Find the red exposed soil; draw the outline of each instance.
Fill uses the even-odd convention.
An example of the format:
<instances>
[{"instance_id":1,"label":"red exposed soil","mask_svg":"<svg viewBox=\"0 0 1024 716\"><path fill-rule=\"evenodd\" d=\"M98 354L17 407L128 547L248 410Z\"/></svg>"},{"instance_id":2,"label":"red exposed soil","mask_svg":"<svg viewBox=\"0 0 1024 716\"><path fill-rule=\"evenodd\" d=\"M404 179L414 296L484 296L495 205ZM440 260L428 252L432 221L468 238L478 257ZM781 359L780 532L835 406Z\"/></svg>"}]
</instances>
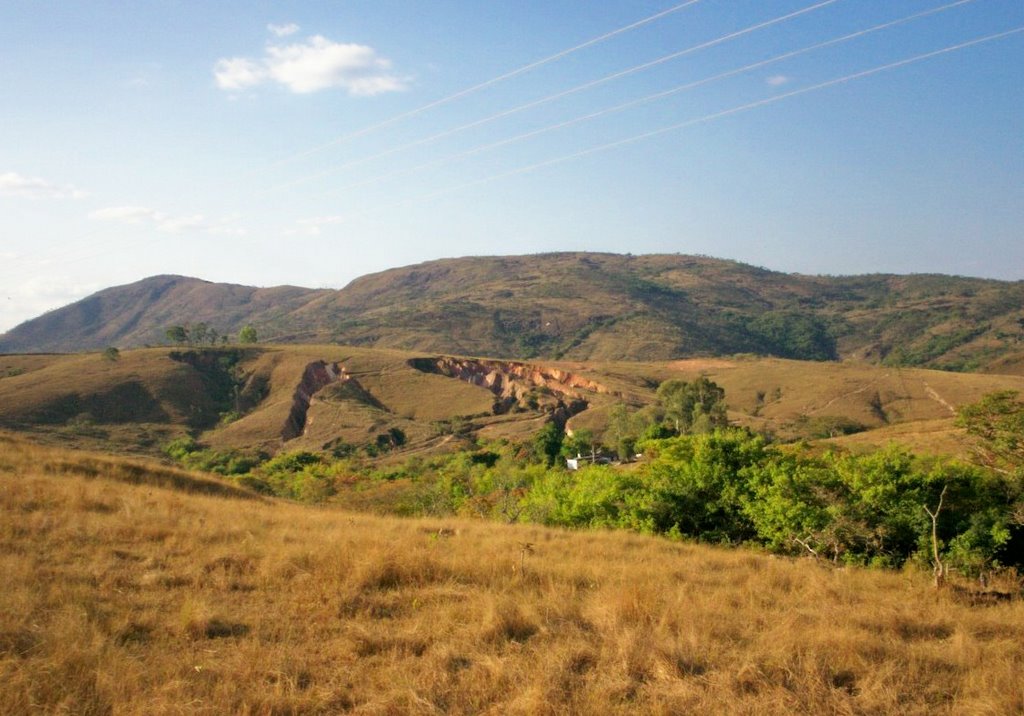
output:
<instances>
[{"instance_id":1,"label":"red exposed soil","mask_svg":"<svg viewBox=\"0 0 1024 716\"><path fill-rule=\"evenodd\" d=\"M583 399L587 393L606 394L610 392L606 387L592 380L552 367L509 361L494 361L448 357L441 357L432 362L431 371L487 388L500 398L520 400L535 388L542 387L557 395L574 399ZM418 363L415 367L422 370L424 366Z\"/></svg>"},{"instance_id":2,"label":"red exposed soil","mask_svg":"<svg viewBox=\"0 0 1024 716\"><path fill-rule=\"evenodd\" d=\"M283 439L287 441L301 436L306 426L308 410L315 394L326 386L336 382L349 380L349 376L339 364L335 363L330 364L320 360L308 364L303 373L302 378L294 393L292 407L281 433Z\"/></svg>"}]
</instances>

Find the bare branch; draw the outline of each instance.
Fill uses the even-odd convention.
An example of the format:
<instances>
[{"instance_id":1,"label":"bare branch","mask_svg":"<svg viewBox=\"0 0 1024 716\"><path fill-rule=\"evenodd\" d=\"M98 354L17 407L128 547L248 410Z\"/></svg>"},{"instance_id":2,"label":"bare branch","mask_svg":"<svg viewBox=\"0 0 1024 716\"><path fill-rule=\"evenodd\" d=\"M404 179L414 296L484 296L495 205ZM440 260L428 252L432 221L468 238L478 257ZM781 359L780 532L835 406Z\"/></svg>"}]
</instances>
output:
<instances>
[{"instance_id":1,"label":"bare branch","mask_svg":"<svg viewBox=\"0 0 1024 716\"><path fill-rule=\"evenodd\" d=\"M934 584L937 589L943 586L946 574L946 568L941 559L938 546L937 526L938 522L938 518L943 506L944 498L948 488L948 483L943 486L940 496L938 504L934 512L926 505L922 506L931 519L932 523L932 539Z\"/></svg>"},{"instance_id":2,"label":"bare branch","mask_svg":"<svg viewBox=\"0 0 1024 716\"><path fill-rule=\"evenodd\" d=\"M808 542L797 537L794 536L790 538L794 542L803 547L816 559L820 558L819 554L816 550L812 548ZM807 538L808 540L811 538Z\"/></svg>"}]
</instances>

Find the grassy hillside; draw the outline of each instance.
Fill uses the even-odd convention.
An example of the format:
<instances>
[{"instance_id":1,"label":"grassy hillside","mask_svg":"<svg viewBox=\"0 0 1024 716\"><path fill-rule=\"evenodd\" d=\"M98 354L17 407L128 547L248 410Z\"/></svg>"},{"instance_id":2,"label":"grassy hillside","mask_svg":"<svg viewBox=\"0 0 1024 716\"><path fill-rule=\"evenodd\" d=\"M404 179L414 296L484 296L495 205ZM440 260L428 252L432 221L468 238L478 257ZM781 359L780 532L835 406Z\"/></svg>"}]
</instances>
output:
<instances>
[{"instance_id":1,"label":"grassy hillside","mask_svg":"<svg viewBox=\"0 0 1024 716\"><path fill-rule=\"evenodd\" d=\"M1018 376L969 374L911 368L867 366L862 364L825 364L772 359L740 360L696 359L665 363L672 376L691 379L704 374L726 389L730 421L784 438L835 438L845 432L855 432L861 444L879 447L891 441L925 453L961 455L967 446L964 434L952 426L958 408L977 401L985 394L999 390L1024 391L1024 378ZM935 434L938 426L943 426L943 440Z\"/></svg>"},{"instance_id":2,"label":"grassy hillside","mask_svg":"<svg viewBox=\"0 0 1024 716\"><path fill-rule=\"evenodd\" d=\"M612 713L1018 713L1024 710L1024 601L999 596L1015 585L979 592L961 586L935 594L925 574L823 568L815 564L613 533L576 533L475 522L393 520L208 493L187 483L171 485L155 470L3 438L0 459L0 677L0 713L106 713Z\"/></svg>"},{"instance_id":3,"label":"grassy hillside","mask_svg":"<svg viewBox=\"0 0 1024 716\"><path fill-rule=\"evenodd\" d=\"M130 284L106 289L63 308L52 311L18 326L0 337L0 353L48 351L69 352L100 349L112 345L124 347L165 344L165 328L177 324L206 322L223 334L235 337L242 326L255 322L279 334L290 324L289 314L326 291L287 286L263 288L217 283L179 276L155 276Z\"/></svg>"},{"instance_id":4,"label":"grassy hillside","mask_svg":"<svg viewBox=\"0 0 1024 716\"><path fill-rule=\"evenodd\" d=\"M0 365L23 366L0 379L0 426L32 432L37 437L90 448L156 452L168 441L189 431L215 447L266 451L327 449L340 444L364 445L397 428L405 435L401 452L429 450L452 442L454 421L462 434L482 433L491 438L532 435L561 400L584 394L592 405L610 403L631 386L613 379L605 393L560 386L557 380L549 380L553 388L533 384L534 377L513 378L521 399L504 400L488 388L412 366L415 359L433 360L427 355L379 349L300 345L236 349L144 349L124 352L113 362L99 353L0 358ZM304 385L307 368L323 363L341 372L332 384ZM519 364L490 360L485 371L501 373L502 368ZM297 398L302 394L306 402L297 418Z\"/></svg>"},{"instance_id":5,"label":"grassy hillside","mask_svg":"<svg viewBox=\"0 0 1024 716\"><path fill-rule=\"evenodd\" d=\"M725 389L730 422L787 439L841 438L851 445L880 446L892 441L932 453L963 454L967 446L962 432L952 426L955 409L998 389L1024 390L1024 377L773 359L692 359L664 362L515 361L443 358L422 353L330 345L302 345L192 350L159 348L123 351L117 361L99 354L0 356L0 427L30 432L35 438L60 444L122 452L157 454L172 439L190 433L213 448L275 453L281 450L336 450L385 442L390 461L461 447L471 438L529 440L554 413L568 419L569 429L589 428L599 437L604 432L611 407L622 402L637 409L655 400L655 388L663 379L709 377ZM306 375L312 365L336 372L335 377Z\"/></svg>"},{"instance_id":6,"label":"grassy hillside","mask_svg":"<svg viewBox=\"0 0 1024 716\"><path fill-rule=\"evenodd\" d=\"M190 352L165 349L124 350L115 361L99 353L0 358L0 365L20 363L23 370L10 371L0 381L0 426L27 431L84 447L149 452L158 450L166 441L187 431L203 431L216 426L223 413L235 406L234 383L235 366L252 358L257 352L234 349L211 350L205 363L192 360Z\"/></svg>"},{"instance_id":7,"label":"grassy hillside","mask_svg":"<svg viewBox=\"0 0 1024 716\"><path fill-rule=\"evenodd\" d=\"M682 357L747 353L805 360L851 359L897 366L923 366L972 371L988 368L1019 373L1024 344L1024 284L946 276L917 275L905 276L814 277L779 273L734 262L693 256L562 253L543 255L446 259L364 276L339 291L286 288L260 289L163 276L105 291L17 327L0 338L0 352L67 351L161 343L167 325L203 322L233 336L246 323L254 324L261 336L278 342L347 344L441 353L572 360L667 360Z\"/></svg>"}]
</instances>

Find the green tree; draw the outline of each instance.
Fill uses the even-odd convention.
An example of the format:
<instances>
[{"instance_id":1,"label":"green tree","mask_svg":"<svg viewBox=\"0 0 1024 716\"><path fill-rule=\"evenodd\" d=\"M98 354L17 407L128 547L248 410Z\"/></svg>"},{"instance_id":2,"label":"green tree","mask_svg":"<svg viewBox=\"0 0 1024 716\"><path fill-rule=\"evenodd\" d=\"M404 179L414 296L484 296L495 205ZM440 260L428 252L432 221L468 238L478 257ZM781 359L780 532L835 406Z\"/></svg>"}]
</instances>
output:
<instances>
[{"instance_id":1,"label":"green tree","mask_svg":"<svg viewBox=\"0 0 1024 716\"><path fill-rule=\"evenodd\" d=\"M711 542L736 542L748 539L755 535L754 527L742 508L750 498L750 472L766 461L766 448L764 439L739 429L723 429L709 433L650 441L644 444L644 451L652 456L640 476L645 488L642 502L636 503L635 523L648 523L653 531L687 535Z\"/></svg>"},{"instance_id":2,"label":"green tree","mask_svg":"<svg viewBox=\"0 0 1024 716\"><path fill-rule=\"evenodd\" d=\"M258 337L256 329L250 324L248 324L242 328L239 333L239 342L245 344L253 344L258 342Z\"/></svg>"},{"instance_id":3,"label":"green tree","mask_svg":"<svg viewBox=\"0 0 1024 716\"><path fill-rule=\"evenodd\" d=\"M751 471L751 493L744 505L744 512L751 519L761 541L774 551L809 554L838 561L847 549L847 525L842 518L841 509L849 500L848 488L834 471L821 461L815 461L798 454L776 455Z\"/></svg>"},{"instance_id":4,"label":"green tree","mask_svg":"<svg viewBox=\"0 0 1024 716\"><path fill-rule=\"evenodd\" d=\"M753 524L759 540L775 551L811 554L836 561L898 567L910 558L923 566L929 564L941 574L949 567L972 576L996 564L1014 533L1007 496L994 473L953 462L928 462L895 447L863 456L827 454L819 457L806 452L773 452L767 461L748 471L750 490L743 509Z\"/></svg>"},{"instance_id":5,"label":"green tree","mask_svg":"<svg viewBox=\"0 0 1024 716\"><path fill-rule=\"evenodd\" d=\"M534 454L538 460L550 467L558 457L562 447L563 431L553 422L548 422L535 434L532 444Z\"/></svg>"},{"instance_id":6,"label":"green tree","mask_svg":"<svg viewBox=\"0 0 1024 716\"><path fill-rule=\"evenodd\" d=\"M102 354L105 359L111 362L117 362L120 358L120 353L119 349L113 346L108 346L103 352Z\"/></svg>"},{"instance_id":7,"label":"green tree","mask_svg":"<svg viewBox=\"0 0 1024 716\"><path fill-rule=\"evenodd\" d=\"M1019 399L1017 391L1005 390L985 395L980 402L961 407L956 423L978 439L975 448L975 455L982 464L1005 474L1020 473L1024 467L1024 402Z\"/></svg>"},{"instance_id":8,"label":"green tree","mask_svg":"<svg viewBox=\"0 0 1024 716\"><path fill-rule=\"evenodd\" d=\"M631 505L641 491L641 484L635 475L604 466L587 465L575 472L550 471L534 480L522 503L524 514L530 519L544 524L571 527L634 527L631 516Z\"/></svg>"},{"instance_id":9,"label":"green tree","mask_svg":"<svg viewBox=\"0 0 1024 716\"><path fill-rule=\"evenodd\" d=\"M615 450L621 460L628 461L635 453L635 446L644 427L642 419L637 413L632 411L623 403L618 403L609 410L608 426L605 435L605 443L611 448Z\"/></svg>"},{"instance_id":10,"label":"green tree","mask_svg":"<svg viewBox=\"0 0 1024 716\"><path fill-rule=\"evenodd\" d=\"M502 455L493 465L474 479L474 490L477 496L473 501L478 513L511 523L519 520L526 505L525 497L531 485L537 480L543 479L548 472L545 466L540 464L521 465L507 455Z\"/></svg>"},{"instance_id":11,"label":"green tree","mask_svg":"<svg viewBox=\"0 0 1024 716\"><path fill-rule=\"evenodd\" d=\"M721 387L707 378L702 376L691 382L675 379L662 382L657 389L657 397L667 423L679 434L694 432L706 432L728 426L724 401L725 392Z\"/></svg>"},{"instance_id":12,"label":"green tree","mask_svg":"<svg viewBox=\"0 0 1024 716\"><path fill-rule=\"evenodd\" d=\"M564 436L562 446L561 453L564 457L589 456L593 459L596 455L597 447L593 433L590 429L584 428L573 430L571 436L567 430Z\"/></svg>"},{"instance_id":13,"label":"green tree","mask_svg":"<svg viewBox=\"0 0 1024 716\"><path fill-rule=\"evenodd\" d=\"M190 341L190 335L188 329L182 325L169 326L165 331L166 338L174 343L180 345Z\"/></svg>"},{"instance_id":14,"label":"green tree","mask_svg":"<svg viewBox=\"0 0 1024 716\"><path fill-rule=\"evenodd\" d=\"M207 323L203 322L200 322L190 327L190 334L193 342L201 345L206 342L209 331L209 327Z\"/></svg>"}]
</instances>

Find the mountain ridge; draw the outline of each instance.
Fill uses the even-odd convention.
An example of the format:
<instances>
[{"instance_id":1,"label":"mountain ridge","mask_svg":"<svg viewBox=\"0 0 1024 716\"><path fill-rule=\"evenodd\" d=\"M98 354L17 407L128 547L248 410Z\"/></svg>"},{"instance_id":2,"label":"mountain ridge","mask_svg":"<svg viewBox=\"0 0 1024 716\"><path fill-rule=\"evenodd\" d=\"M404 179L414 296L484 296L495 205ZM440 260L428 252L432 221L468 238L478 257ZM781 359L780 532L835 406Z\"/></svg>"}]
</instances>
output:
<instances>
[{"instance_id":1,"label":"mountain ridge","mask_svg":"<svg viewBox=\"0 0 1024 716\"><path fill-rule=\"evenodd\" d=\"M1016 373L1024 347L1024 282L927 274L878 274L834 277L783 273L728 260L677 254L640 255L578 252L440 259L363 275L338 290L282 286L260 288L164 274L108 289L23 323L0 336L0 352L63 352L164 343L168 325L204 322L230 336L247 324L255 325L262 339L286 343L325 342L425 351L520 358L563 358L579 360L661 360L687 356L750 353L808 360L851 359L972 371L1007 365Z\"/></svg>"}]
</instances>

